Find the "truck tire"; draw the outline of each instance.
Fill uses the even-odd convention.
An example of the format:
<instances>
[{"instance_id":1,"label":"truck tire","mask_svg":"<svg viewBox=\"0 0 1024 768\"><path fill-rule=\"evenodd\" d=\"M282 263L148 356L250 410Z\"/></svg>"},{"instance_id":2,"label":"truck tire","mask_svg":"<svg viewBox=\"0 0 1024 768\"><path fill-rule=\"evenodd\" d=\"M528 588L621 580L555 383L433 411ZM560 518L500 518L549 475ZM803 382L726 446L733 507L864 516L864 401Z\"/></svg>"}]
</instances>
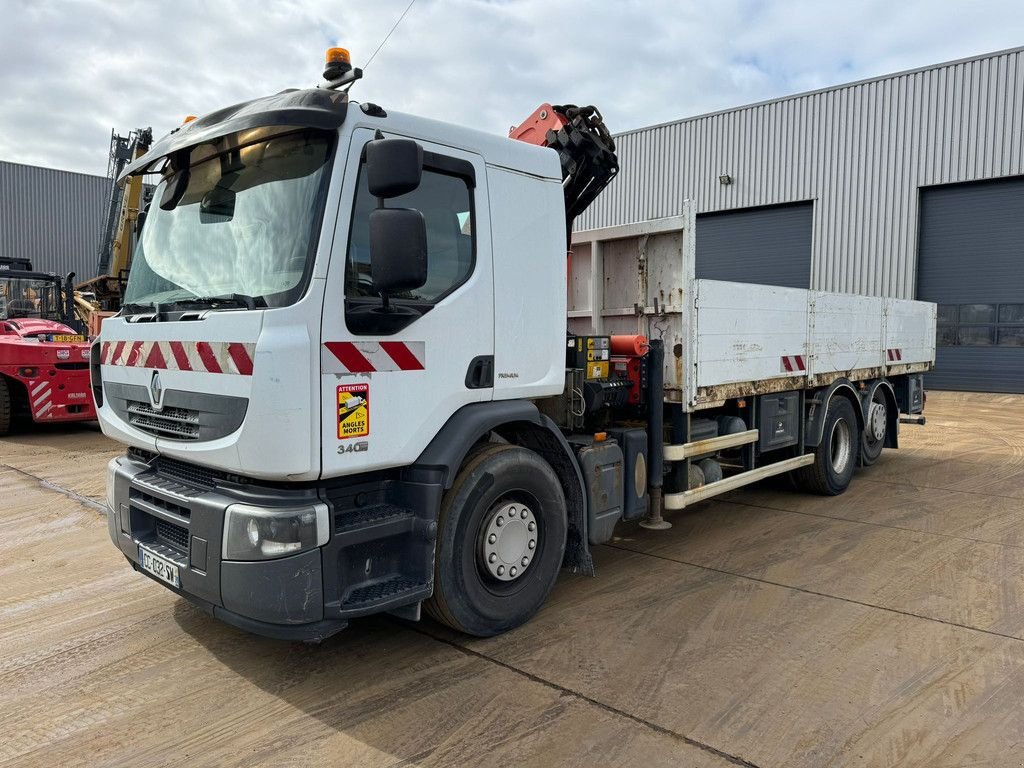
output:
<instances>
[{"instance_id":1,"label":"truck tire","mask_svg":"<svg viewBox=\"0 0 1024 768\"><path fill-rule=\"evenodd\" d=\"M868 410L865 427L863 431L861 454L861 462L863 466L872 466L880 456L883 450L885 441L888 421L888 408L886 399L881 387L877 387L873 395Z\"/></svg>"},{"instance_id":2,"label":"truck tire","mask_svg":"<svg viewBox=\"0 0 1024 768\"><path fill-rule=\"evenodd\" d=\"M10 389L6 378L0 375L0 436L7 435L10 431L12 416L12 403Z\"/></svg>"},{"instance_id":3,"label":"truck tire","mask_svg":"<svg viewBox=\"0 0 1024 768\"><path fill-rule=\"evenodd\" d=\"M493 636L519 626L531 618L544 603L557 578L566 544L567 514L564 493L553 468L536 453L511 444L495 444L471 453L443 498L439 514L433 596L424 604L428 615L460 632L481 637Z\"/></svg>"},{"instance_id":4,"label":"truck tire","mask_svg":"<svg viewBox=\"0 0 1024 768\"><path fill-rule=\"evenodd\" d=\"M816 450L814 463L798 470L794 474L798 487L810 492L832 496L839 495L846 490L853 476L861 443L856 413L850 401L843 396L835 396L830 401L823 428L821 442Z\"/></svg>"}]
</instances>

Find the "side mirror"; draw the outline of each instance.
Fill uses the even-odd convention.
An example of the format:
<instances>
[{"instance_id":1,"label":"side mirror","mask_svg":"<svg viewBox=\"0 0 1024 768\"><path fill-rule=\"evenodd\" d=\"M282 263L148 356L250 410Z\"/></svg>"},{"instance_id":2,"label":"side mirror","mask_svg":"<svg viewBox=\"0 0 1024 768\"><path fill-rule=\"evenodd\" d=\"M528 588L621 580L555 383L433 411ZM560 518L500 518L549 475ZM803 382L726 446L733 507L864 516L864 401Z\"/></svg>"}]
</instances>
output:
<instances>
[{"instance_id":1,"label":"side mirror","mask_svg":"<svg viewBox=\"0 0 1024 768\"><path fill-rule=\"evenodd\" d=\"M413 191L420 185L423 165L423 148L413 140L396 138L372 140L365 145L366 170L369 190L372 195L381 199L391 199Z\"/></svg>"},{"instance_id":2,"label":"side mirror","mask_svg":"<svg viewBox=\"0 0 1024 768\"><path fill-rule=\"evenodd\" d=\"M399 208L386 209L382 208L371 211L369 217L369 235L371 275L375 289L383 297L386 310L389 296L422 287L427 279L427 252L426 223L423 215L419 210Z\"/></svg>"},{"instance_id":3,"label":"side mirror","mask_svg":"<svg viewBox=\"0 0 1024 768\"><path fill-rule=\"evenodd\" d=\"M190 179L190 170L187 165L184 168L174 171L167 181L162 194L159 206L162 210L174 210L186 192Z\"/></svg>"}]
</instances>

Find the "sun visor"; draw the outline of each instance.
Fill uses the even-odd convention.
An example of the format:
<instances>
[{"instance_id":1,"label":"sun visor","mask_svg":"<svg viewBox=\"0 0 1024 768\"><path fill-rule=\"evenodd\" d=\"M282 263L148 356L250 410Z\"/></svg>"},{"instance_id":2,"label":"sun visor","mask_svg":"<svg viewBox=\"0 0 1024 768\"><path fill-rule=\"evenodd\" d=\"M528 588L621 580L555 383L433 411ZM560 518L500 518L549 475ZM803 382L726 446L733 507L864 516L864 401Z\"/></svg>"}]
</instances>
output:
<instances>
[{"instance_id":1,"label":"sun visor","mask_svg":"<svg viewBox=\"0 0 1024 768\"><path fill-rule=\"evenodd\" d=\"M291 90L234 105L208 114L181 125L154 143L147 153L126 167L117 180L121 185L127 177L147 172L158 161L177 151L215 140L235 132L264 127L287 126L333 130L342 125L347 114L348 98L347 93L331 90L314 88L301 90Z\"/></svg>"}]
</instances>

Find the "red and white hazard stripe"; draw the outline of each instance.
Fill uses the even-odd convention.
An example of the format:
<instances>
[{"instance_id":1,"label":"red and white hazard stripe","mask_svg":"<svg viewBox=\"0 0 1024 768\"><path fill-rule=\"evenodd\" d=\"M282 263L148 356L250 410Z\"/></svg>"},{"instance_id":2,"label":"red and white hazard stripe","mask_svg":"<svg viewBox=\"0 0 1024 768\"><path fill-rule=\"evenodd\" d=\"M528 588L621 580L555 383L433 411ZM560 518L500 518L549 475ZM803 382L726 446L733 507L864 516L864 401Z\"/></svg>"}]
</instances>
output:
<instances>
[{"instance_id":1,"label":"red and white hazard stripe","mask_svg":"<svg viewBox=\"0 0 1024 768\"><path fill-rule=\"evenodd\" d=\"M53 417L52 389L49 381L44 381L37 383L31 383L28 388L29 390L29 398L31 402L31 409L36 419L49 418Z\"/></svg>"},{"instance_id":2,"label":"red and white hazard stripe","mask_svg":"<svg viewBox=\"0 0 1024 768\"><path fill-rule=\"evenodd\" d=\"M784 372L797 373L806 371L806 364L804 355L787 355L781 357L781 370Z\"/></svg>"},{"instance_id":3,"label":"red and white hazard stripe","mask_svg":"<svg viewBox=\"0 0 1024 768\"><path fill-rule=\"evenodd\" d=\"M892 348L886 350L887 361L892 362L898 362L902 360L902 350L898 348Z\"/></svg>"},{"instance_id":4,"label":"red and white hazard stripe","mask_svg":"<svg viewBox=\"0 0 1024 768\"><path fill-rule=\"evenodd\" d=\"M323 343L324 351L322 362L325 373L363 373L397 371L416 371L425 369L425 342L347 342L333 341Z\"/></svg>"},{"instance_id":5,"label":"red and white hazard stripe","mask_svg":"<svg viewBox=\"0 0 1024 768\"><path fill-rule=\"evenodd\" d=\"M115 342L103 342L101 349L101 363L106 365L245 375L252 375L255 344L238 342L176 341L119 341Z\"/></svg>"}]
</instances>

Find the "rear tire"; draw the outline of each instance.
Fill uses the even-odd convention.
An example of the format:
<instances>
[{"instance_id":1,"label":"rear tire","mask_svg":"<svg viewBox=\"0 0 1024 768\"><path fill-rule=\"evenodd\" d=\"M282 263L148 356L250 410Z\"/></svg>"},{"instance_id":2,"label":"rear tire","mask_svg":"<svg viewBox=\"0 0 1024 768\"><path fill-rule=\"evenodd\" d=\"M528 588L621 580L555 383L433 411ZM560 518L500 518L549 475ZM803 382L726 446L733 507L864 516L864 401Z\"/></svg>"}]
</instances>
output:
<instances>
[{"instance_id":1,"label":"rear tire","mask_svg":"<svg viewBox=\"0 0 1024 768\"><path fill-rule=\"evenodd\" d=\"M7 435L10 431L12 415L12 402L10 389L6 378L0 375L0 436Z\"/></svg>"},{"instance_id":2,"label":"rear tire","mask_svg":"<svg viewBox=\"0 0 1024 768\"><path fill-rule=\"evenodd\" d=\"M794 472L794 478L801 489L818 494L833 496L843 493L847 488L853 475L861 445L861 438L854 407L847 398L835 395L829 403L820 443L816 450L814 463Z\"/></svg>"},{"instance_id":3,"label":"rear tire","mask_svg":"<svg viewBox=\"0 0 1024 768\"><path fill-rule=\"evenodd\" d=\"M884 393L881 387L877 387L872 397L872 401L869 406L865 427L862 439L861 460L862 466L872 466L882 454L886 437L888 421L888 404Z\"/></svg>"},{"instance_id":4,"label":"rear tire","mask_svg":"<svg viewBox=\"0 0 1024 768\"><path fill-rule=\"evenodd\" d=\"M542 606L555 583L563 559L567 528L566 504L562 487L553 469L537 453L511 444L496 444L473 453L460 470L451 489L444 496L439 513L433 596L423 606L431 617L461 632L482 637L497 635L527 622Z\"/></svg>"}]
</instances>

